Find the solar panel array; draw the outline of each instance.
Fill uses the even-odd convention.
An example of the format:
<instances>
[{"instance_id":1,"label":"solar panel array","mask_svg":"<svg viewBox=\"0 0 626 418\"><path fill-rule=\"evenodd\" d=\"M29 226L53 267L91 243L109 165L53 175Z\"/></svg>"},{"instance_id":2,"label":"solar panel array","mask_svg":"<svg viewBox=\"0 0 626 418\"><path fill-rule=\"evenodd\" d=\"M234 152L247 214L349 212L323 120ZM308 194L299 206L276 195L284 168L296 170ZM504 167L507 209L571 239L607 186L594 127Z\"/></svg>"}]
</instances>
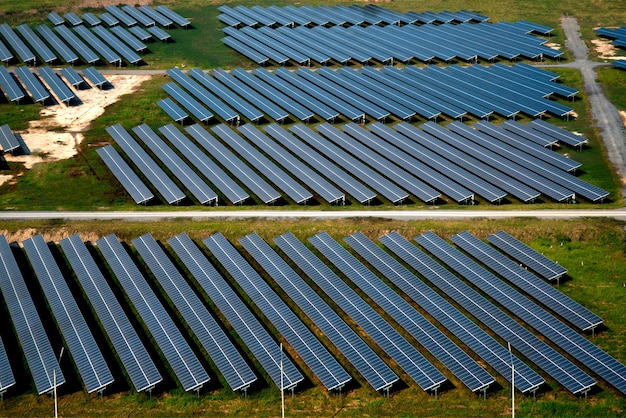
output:
<instances>
[{"instance_id":1,"label":"solar panel array","mask_svg":"<svg viewBox=\"0 0 626 418\"><path fill-rule=\"evenodd\" d=\"M0 125L0 153L12 152L17 149L21 146L15 133L11 129L8 124Z\"/></svg>"},{"instance_id":2,"label":"solar panel array","mask_svg":"<svg viewBox=\"0 0 626 418\"><path fill-rule=\"evenodd\" d=\"M343 247L326 233L321 233L310 239L315 239L314 246L360 289L418 341L420 345L426 349L472 391L486 391L489 385L495 382L494 378L413 307L382 281ZM426 362L422 367L426 370L430 365Z\"/></svg>"},{"instance_id":3,"label":"solar panel array","mask_svg":"<svg viewBox=\"0 0 626 418\"><path fill-rule=\"evenodd\" d=\"M0 287L3 297L20 345L23 351L38 394L50 393L54 388L54 375L56 372L56 386L65 384L65 378L52 347L32 298L27 287L11 248L5 236L0 234ZM2 384L8 387L12 384L5 368L2 374Z\"/></svg>"},{"instance_id":4,"label":"solar panel array","mask_svg":"<svg viewBox=\"0 0 626 418\"><path fill-rule=\"evenodd\" d=\"M100 157L112 173L117 179L135 202L137 204L145 204L155 197L147 186L143 182L126 162L119 154L111 144L100 148L99 147L96 151Z\"/></svg>"},{"instance_id":5,"label":"solar panel array","mask_svg":"<svg viewBox=\"0 0 626 418\"><path fill-rule=\"evenodd\" d=\"M328 390L339 390L352 379L346 371L313 334L278 295L223 236L217 236L216 241L219 245L219 252L214 246L212 253L269 321L284 338ZM248 238L244 237L239 240L242 245L252 245Z\"/></svg>"},{"instance_id":6,"label":"solar panel array","mask_svg":"<svg viewBox=\"0 0 626 418\"><path fill-rule=\"evenodd\" d=\"M41 235L37 235L22 242L31 265L42 288L55 319L70 353L78 370L83 383L88 393L97 391L101 392L115 380L77 303L69 288L49 247Z\"/></svg>"},{"instance_id":7,"label":"solar panel array","mask_svg":"<svg viewBox=\"0 0 626 418\"><path fill-rule=\"evenodd\" d=\"M625 25L620 27L614 28L601 27L594 30L599 36L610 39L613 45L620 48L626 48L626 29Z\"/></svg>"},{"instance_id":8,"label":"solar panel array","mask_svg":"<svg viewBox=\"0 0 626 418\"><path fill-rule=\"evenodd\" d=\"M123 246L114 235L109 235L96 241L99 249L150 333L154 339L157 346L163 354L167 362L185 390L197 390L208 381L209 377L191 348L146 279ZM149 248L140 237L135 242L139 241L138 251L146 251L144 260L148 263L153 259L148 254ZM154 273L160 282L162 277L157 269ZM167 292L169 287L164 286Z\"/></svg>"},{"instance_id":9,"label":"solar panel array","mask_svg":"<svg viewBox=\"0 0 626 418\"><path fill-rule=\"evenodd\" d=\"M11 387L15 385L15 378L13 374L5 348L4 344L0 338L0 397Z\"/></svg>"},{"instance_id":10,"label":"solar panel array","mask_svg":"<svg viewBox=\"0 0 626 418\"><path fill-rule=\"evenodd\" d=\"M162 381L162 377L140 338L96 263L85 244L77 234L62 239L59 243L98 318L115 349L131 381L137 392L152 390L156 384Z\"/></svg>"},{"instance_id":11,"label":"solar panel array","mask_svg":"<svg viewBox=\"0 0 626 418\"><path fill-rule=\"evenodd\" d=\"M2 23L0 26L0 34L11 48L17 55L22 62L26 64L36 64L36 56L24 42L15 32L8 23Z\"/></svg>"},{"instance_id":12,"label":"solar panel array","mask_svg":"<svg viewBox=\"0 0 626 418\"><path fill-rule=\"evenodd\" d=\"M39 79L33 74L29 68L25 66L22 66L15 69L15 73L31 95L35 102L40 102L45 103L50 97L50 93Z\"/></svg>"}]
</instances>

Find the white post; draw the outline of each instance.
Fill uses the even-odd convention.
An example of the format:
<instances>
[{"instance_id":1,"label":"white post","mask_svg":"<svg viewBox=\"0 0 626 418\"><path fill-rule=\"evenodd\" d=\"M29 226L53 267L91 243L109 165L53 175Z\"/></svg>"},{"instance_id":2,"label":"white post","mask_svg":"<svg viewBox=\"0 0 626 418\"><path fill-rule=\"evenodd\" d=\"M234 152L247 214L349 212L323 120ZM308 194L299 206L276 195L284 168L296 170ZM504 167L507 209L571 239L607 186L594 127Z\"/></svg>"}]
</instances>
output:
<instances>
[{"instance_id":1,"label":"white post","mask_svg":"<svg viewBox=\"0 0 626 418\"><path fill-rule=\"evenodd\" d=\"M515 418L515 377L513 357L512 355L511 346L509 342L508 344L508 348L510 356L511 366L511 388L512 386L511 393L512 408L511 415L512 413L512 418Z\"/></svg>"},{"instance_id":2,"label":"white post","mask_svg":"<svg viewBox=\"0 0 626 418\"><path fill-rule=\"evenodd\" d=\"M281 377L280 382L281 388L281 417L284 418L285 416L285 410L284 389L284 384L283 363L283 346L281 341L280 346L280 371Z\"/></svg>"}]
</instances>

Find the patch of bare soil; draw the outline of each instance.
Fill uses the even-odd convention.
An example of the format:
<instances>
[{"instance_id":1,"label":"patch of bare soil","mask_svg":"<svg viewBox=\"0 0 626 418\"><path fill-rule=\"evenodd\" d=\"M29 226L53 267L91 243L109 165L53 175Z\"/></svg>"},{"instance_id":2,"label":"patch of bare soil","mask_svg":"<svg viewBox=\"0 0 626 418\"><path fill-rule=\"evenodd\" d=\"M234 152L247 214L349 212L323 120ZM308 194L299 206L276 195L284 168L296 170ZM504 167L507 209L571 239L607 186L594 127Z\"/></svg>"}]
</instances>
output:
<instances>
[{"instance_id":1,"label":"patch of bare soil","mask_svg":"<svg viewBox=\"0 0 626 418\"><path fill-rule=\"evenodd\" d=\"M561 44L550 42L546 42L544 45L552 49L557 50L561 50Z\"/></svg>"},{"instance_id":2,"label":"patch of bare soil","mask_svg":"<svg viewBox=\"0 0 626 418\"><path fill-rule=\"evenodd\" d=\"M626 111L618 110L618 112L620 116L621 117L625 127L626 125Z\"/></svg>"},{"instance_id":3,"label":"patch of bare soil","mask_svg":"<svg viewBox=\"0 0 626 418\"><path fill-rule=\"evenodd\" d=\"M110 5L119 5L121 1L117 0L80 0L73 6L78 9L91 8L103 8ZM128 3L124 2L124 4L130 4L136 6L150 5L153 3L152 0L134 0Z\"/></svg>"},{"instance_id":4,"label":"patch of bare soil","mask_svg":"<svg viewBox=\"0 0 626 418\"><path fill-rule=\"evenodd\" d=\"M63 239L78 233L82 241L87 242L94 242L100 238L102 238L93 232L81 232L66 228L62 228L53 232L41 232L34 228L26 228L12 232L0 229L0 234L4 235L8 242L21 242L41 233L46 242L58 242Z\"/></svg>"},{"instance_id":5,"label":"patch of bare soil","mask_svg":"<svg viewBox=\"0 0 626 418\"><path fill-rule=\"evenodd\" d=\"M82 103L78 105L68 106L64 104L59 104L42 108L40 113L43 119L31 122L27 130L19 132L30 150L32 155L4 155L7 161L19 162L23 163L26 169L30 169L34 164L46 161L53 161L70 158L77 153L77 148L83 139L83 132L87 131L92 122L104 113L106 107L118 101L121 96L136 91L142 83L152 76L139 75L108 75L107 78L114 87L108 90L93 88L77 91L77 95ZM0 183L11 180L11 176L1 176Z\"/></svg>"},{"instance_id":6,"label":"patch of bare soil","mask_svg":"<svg viewBox=\"0 0 626 418\"><path fill-rule=\"evenodd\" d=\"M600 59L605 59L612 60L623 59L623 57L615 56L617 49L611 42L610 40L606 39L595 39L590 41L594 45Z\"/></svg>"}]
</instances>

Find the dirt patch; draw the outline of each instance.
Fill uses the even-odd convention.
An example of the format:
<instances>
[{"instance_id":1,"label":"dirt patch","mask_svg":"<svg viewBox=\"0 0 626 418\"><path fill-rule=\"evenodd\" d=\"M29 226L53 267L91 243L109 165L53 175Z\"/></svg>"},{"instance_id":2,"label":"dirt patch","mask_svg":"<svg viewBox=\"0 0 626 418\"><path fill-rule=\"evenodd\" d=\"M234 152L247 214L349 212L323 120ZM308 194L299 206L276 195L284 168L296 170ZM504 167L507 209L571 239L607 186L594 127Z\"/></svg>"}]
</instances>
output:
<instances>
[{"instance_id":1,"label":"dirt patch","mask_svg":"<svg viewBox=\"0 0 626 418\"><path fill-rule=\"evenodd\" d=\"M53 242L57 243L63 239L78 233L82 241L87 242L94 242L101 237L97 234L93 232L80 232L65 227L60 229L49 232L43 231L43 232L33 228L27 228L11 232L6 230L0 230L0 234L4 235L9 243L14 242L21 242L36 235L41 234L46 242Z\"/></svg>"},{"instance_id":2,"label":"dirt patch","mask_svg":"<svg viewBox=\"0 0 626 418\"><path fill-rule=\"evenodd\" d=\"M81 0L76 3L73 7L78 9L91 8L103 8L110 5L120 5L119 0ZM124 2L124 4L130 4L136 6L150 5L153 3L152 0L134 0L128 3Z\"/></svg>"},{"instance_id":3,"label":"dirt patch","mask_svg":"<svg viewBox=\"0 0 626 418\"><path fill-rule=\"evenodd\" d=\"M547 42L543 45L552 49L557 50L561 50L561 44L551 42Z\"/></svg>"},{"instance_id":4,"label":"dirt patch","mask_svg":"<svg viewBox=\"0 0 626 418\"><path fill-rule=\"evenodd\" d=\"M618 112L620 116L621 117L625 127L626 127L626 111L618 110Z\"/></svg>"},{"instance_id":5,"label":"dirt patch","mask_svg":"<svg viewBox=\"0 0 626 418\"><path fill-rule=\"evenodd\" d=\"M44 119L30 122L29 128L24 131L18 131L31 152L31 155L21 155L13 156L9 154L4 156L7 161L23 163L25 168L29 169L36 163L70 158L77 153L77 148L84 138L83 133L88 130L92 122L104 113L106 107L118 101L121 96L136 91L144 81L148 80L152 76L136 75L107 75L107 78L114 87L108 90L101 90L97 88L78 90L77 94L82 104L71 106L59 104L42 108L40 114ZM0 184L11 179L11 176L2 176L0 180Z\"/></svg>"},{"instance_id":6,"label":"dirt patch","mask_svg":"<svg viewBox=\"0 0 626 418\"><path fill-rule=\"evenodd\" d=\"M599 58L612 60L623 59L623 57L615 56L617 49L611 42L610 40L604 39L596 39L590 41L595 47Z\"/></svg>"}]
</instances>

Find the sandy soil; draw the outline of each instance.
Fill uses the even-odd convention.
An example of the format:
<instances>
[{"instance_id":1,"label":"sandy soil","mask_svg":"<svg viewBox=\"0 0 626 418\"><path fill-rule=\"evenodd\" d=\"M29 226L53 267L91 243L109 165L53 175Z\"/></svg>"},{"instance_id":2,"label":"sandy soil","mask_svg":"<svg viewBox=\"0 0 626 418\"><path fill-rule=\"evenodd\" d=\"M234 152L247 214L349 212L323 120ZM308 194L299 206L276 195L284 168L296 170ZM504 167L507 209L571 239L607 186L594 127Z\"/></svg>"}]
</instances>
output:
<instances>
[{"instance_id":1,"label":"sandy soil","mask_svg":"<svg viewBox=\"0 0 626 418\"><path fill-rule=\"evenodd\" d=\"M139 88L142 82L150 78L152 76L132 75L106 75L108 79L114 87L108 90L93 88L77 91L77 95L82 103L77 105L69 106L62 104L43 107L40 113L43 119L35 121L31 121L28 129L24 131L18 131L31 151L31 155L21 155L13 156L9 154L5 155L6 161L22 162L25 168L29 169L36 163L70 158L76 154L78 146L84 138L83 134L94 120L104 113L106 107L118 100L120 96L131 93ZM12 176L0 176L0 183L11 180Z\"/></svg>"},{"instance_id":2,"label":"sandy soil","mask_svg":"<svg viewBox=\"0 0 626 418\"><path fill-rule=\"evenodd\" d=\"M120 1L116 0L80 0L74 7L78 9L91 8L103 8L110 5L120 5ZM152 5L152 0L134 0L131 2L121 2L124 4L130 4L134 6Z\"/></svg>"},{"instance_id":3,"label":"sandy soil","mask_svg":"<svg viewBox=\"0 0 626 418\"><path fill-rule=\"evenodd\" d=\"M590 41L594 45L600 59L605 59L612 60L623 59L623 57L615 56L617 49L611 42L610 40L606 39L596 39Z\"/></svg>"},{"instance_id":4,"label":"sandy soil","mask_svg":"<svg viewBox=\"0 0 626 418\"><path fill-rule=\"evenodd\" d=\"M623 121L626 128L626 111L618 110L619 114Z\"/></svg>"}]
</instances>

